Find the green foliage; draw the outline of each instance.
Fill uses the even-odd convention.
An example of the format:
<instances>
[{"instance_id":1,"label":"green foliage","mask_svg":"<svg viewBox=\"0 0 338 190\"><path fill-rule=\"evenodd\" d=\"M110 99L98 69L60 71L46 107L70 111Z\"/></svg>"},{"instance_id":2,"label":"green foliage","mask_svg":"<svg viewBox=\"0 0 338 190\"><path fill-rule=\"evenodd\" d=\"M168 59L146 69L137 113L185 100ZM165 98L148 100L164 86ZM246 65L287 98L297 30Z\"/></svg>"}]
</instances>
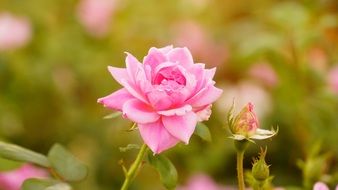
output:
<instances>
[{"instance_id":1,"label":"green foliage","mask_svg":"<svg viewBox=\"0 0 338 190\"><path fill-rule=\"evenodd\" d=\"M48 158L51 164L51 165L60 176L63 180L70 181L78 181L82 180L87 177L88 170L86 166L81 162L75 158L72 154L60 145L59 144L55 144L50 150L48 154Z\"/></svg>"},{"instance_id":2,"label":"green foliage","mask_svg":"<svg viewBox=\"0 0 338 190\"><path fill-rule=\"evenodd\" d=\"M125 152L133 149L140 149L141 148L140 145L136 144L129 144L125 147L119 147L119 149L121 152Z\"/></svg>"},{"instance_id":3,"label":"green foliage","mask_svg":"<svg viewBox=\"0 0 338 190\"><path fill-rule=\"evenodd\" d=\"M208 142L211 142L212 140L211 134L209 129L206 125L202 123L198 123L196 126L194 133L195 134L199 136L200 138Z\"/></svg>"},{"instance_id":4,"label":"green foliage","mask_svg":"<svg viewBox=\"0 0 338 190\"><path fill-rule=\"evenodd\" d=\"M169 159L163 155L153 155L150 153L149 152L147 159L149 164L153 166L158 172L160 176L160 179L163 184L167 189L171 190L175 189L176 185L177 185L178 175L175 167Z\"/></svg>"},{"instance_id":5,"label":"green foliage","mask_svg":"<svg viewBox=\"0 0 338 190\"><path fill-rule=\"evenodd\" d=\"M29 162L37 164L41 166L48 167L50 166L50 162L49 161L44 155L34 152L30 150L16 145L3 142L0 142L0 156L4 158L6 158L12 160L25 162Z\"/></svg>"},{"instance_id":6,"label":"green foliage","mask_svg":"<svg viewBox=\"0 0 338 190\"><path fill-rule=\"evenodd\" d=\"M25 181L22 186L22 190L70 190L72 189L68 184L54 180L42 179L36 179L32 178L32 179L25 180Z\"/></svg>"}]
</instances>

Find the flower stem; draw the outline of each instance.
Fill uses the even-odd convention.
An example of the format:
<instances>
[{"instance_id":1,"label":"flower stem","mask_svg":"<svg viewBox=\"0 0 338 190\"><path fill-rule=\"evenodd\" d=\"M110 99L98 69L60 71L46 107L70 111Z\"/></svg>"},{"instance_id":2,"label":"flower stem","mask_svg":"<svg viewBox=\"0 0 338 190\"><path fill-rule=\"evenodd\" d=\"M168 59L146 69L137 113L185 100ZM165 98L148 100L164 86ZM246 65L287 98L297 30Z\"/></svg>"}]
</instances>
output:
<instances>
[{"instance_id":1,"label":"flower stem","mask_svg":"<svg viewBox=\"0 0 338 190\"><path fill-rule=\"evenodd\" d=\"M130 185L131 182L134 178L135 177L138 170L142 161L143 161L144 156L146 153L148 149L146 144L143 144L135 160L131 166L130 167L126 174L124 182L121 188L121 190L127 190Z\"/></svg>"},{"instance_id":2,"label":"flower stem","mask_svg":"<svg viewBox=\"0 0 338 190\"><path fill-rule=\"evenodd\" d=\"M239 190L244 190L245 188L244 178L243 169L243 162L245 150L246 150L249 144L249 141L245 139L243 140L239 140L241 141L235 140L234 143L237 153L237 174Z\"/></svg>"},{"instance_id":3,"label":"flower stem","mask_svg":"<svg viewBox=\"0 0 338 190\"><path fill-rule=\"evenodd\" d=\"M239 190L244 190L245 188L244 178L243 171L243 165L244 151L237 151L237 174Z\"/></svg>"}]
</instances>

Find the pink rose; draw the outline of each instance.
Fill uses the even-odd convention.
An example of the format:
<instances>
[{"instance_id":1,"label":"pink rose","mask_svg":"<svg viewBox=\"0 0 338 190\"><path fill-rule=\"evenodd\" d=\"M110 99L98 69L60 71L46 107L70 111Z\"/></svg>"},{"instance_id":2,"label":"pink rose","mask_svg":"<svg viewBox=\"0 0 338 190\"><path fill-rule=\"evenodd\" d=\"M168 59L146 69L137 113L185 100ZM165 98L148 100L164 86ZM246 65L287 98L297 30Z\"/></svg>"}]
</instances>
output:
<instances>
[{"instance_id":1,"label":"pink rose","mask_svg":"<svg viewBox=\"0 0 338 190\"><path fill-rule=\"evenodd\" d=\"M278 79L277 75L275 71L271 66L270 64L266 63L262 62L264 63L258 63L253 65L249 70L249 74L251 77L256 79L266 85L270 87L273 87L277 85L278 83Z\"/></svg>"},{"instance_id":2,"label":"pink rose","mask_svg":"<svg viewBox=\"0 0 338 190\"><path fill-rule=\"evenodd\" d=\"M329 190L328 186L324 183L322 182L319 182L315 183L315 184L313 188L313 190Z\"/></svg>"},{"instance_id":3,"label":"pink rose","mask_svg":"<svg viewBox=\"0 0 338 190\"><path fill-rule=\"evenodd\" d=\"M33 178L44 178L48 177L48 173L44 170L36 167L30 164L26 164L15 170L7 172L1 172L0 175L0 188L6 190L20 190L20 188L22 184L26 179Z\"/></svg>"},{"instance_id":4,"label":"pink rose","mask_svg":"<svg viewBox=\"0 0 338 190\"><path fill-rule=\"evenodd\" d=\"M19 17L12 15L9 13L0 13L0 51L16 49L22 47L27 44L30 39L31 39L32 32L31 30L31 26L28 20L24 18Z\"/></svg>"},{"instance_id":5,"label":"pink rose","mask_svg":"<svg viewBox=\"0 0 338 190\"><path fill-rule=\"evenodd\" d=\"M227 187L223 187L215 182L215 181L208 176L204 174L199 174L192 176L188 181L188 183L184 186L178 187L177 190L233 190L234 188Z\"/></svg>"},{"instance_id":6,"label":"pink rose","mask_svg":"<svg viewBox=\"0 0 338 190\"><path fill-rule=\"evenodd\" d=\"M327 78L329 87L332 92L337 93L338 93L338 66L333 67L330 71L329 70L328 76Z\"/></svg>"},{"instance_id":7,"label":"pink rose","mask_svg":"<svg viewBox=\"0 0 338 190\"><path fill-rule=\"evenodd\" d=\"M81 0L78 6L77 14L80 22L85 28L89 33L96 37L103 37L108 31L109 25L111 21L112 15L114 11L115 7L115 0Z\"/></svg>"},{"instance_id":8,"label":"pink rose","mask_svg":"<svg viewBox=\"0 0 338 190\"><path fill-rule=\"evenodd\" d=\"M212 39L210 35L201 25L196 22L187 20L189 21L183 21L178 23L173 26L173 31L174 41L177 45L182 46L186 46L190 49L193 54L197 56L197 59L201 60L201 62L206 62L210 66L217 66L223 64L227 61L228 57L228 51L226 47L221 43L217 43Z\"/></svg>"},{"instance_id":9,"label":"pink rose","mask_svg":"<svg viewBox=\"0 0 338 190\"><path fill-rule=\"evenodd\" d=\"M123 88L105 97L98 99L98 102L109 108L123 112L123 115L137 124L141 135L144 141L154 153L159 153L174 146L181 141L188 144L190 138L194 131L197 121L207 119L211 113L210 106L214 101L220 97L222 90L215 87L213 79L216 68L206 69L204 64L194 64L192 56L190 52L187 48L173 48L171 45L163 48L151 48L141 64L135 57L128 53L126 59L126 68L107 67L117 82L121 84Z\"/></svg>"}]
</instances>

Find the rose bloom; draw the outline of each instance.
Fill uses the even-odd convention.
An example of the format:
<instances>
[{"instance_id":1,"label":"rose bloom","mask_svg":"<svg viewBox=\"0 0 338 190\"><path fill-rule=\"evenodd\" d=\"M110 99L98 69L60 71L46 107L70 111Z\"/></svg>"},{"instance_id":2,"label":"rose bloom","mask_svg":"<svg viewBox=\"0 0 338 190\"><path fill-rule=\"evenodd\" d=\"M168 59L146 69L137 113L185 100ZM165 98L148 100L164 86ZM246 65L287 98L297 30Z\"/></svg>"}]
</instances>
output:
<instances>
[{"instance_id":1,"label":"rose bloom","mask_svg":"<svg viewBox=\"0 0 338 190\"><path fill-rule=\"evenodd\" d=\"M0 51L17 49L22 47L28 43L31 38L32 33L31 28L29 21L25 18L18 17L13 15L9 13L0 13Z\"/></svg>"},{"instance_id":2,"label":"rose bloom","mask_svg":"<svg viewBox=\"0 0 338 190\"><path fill-rule=\"evenodd\" d=\"M278 79L277 75L275 71L271 66L270 64L266 63L262 62L264 63L257 63L252 66L249 70L249 74L252 78L256 79L261 82L267 86L271 87L275 87L278 83Z\"/></svg>"},{"instance_id":3,"label":"rose bloom","mask_svg":"<svg viewBox=\"0 0 338 190\"><path fill-rule=\"evenodd\" d=\"M114 11L115 7L115 0L81 0L78 6L77 13L80 22L85 28L89 33L95 37L103 37L108 31L109 25L111 21L112 15Z\"/></svg>"},{"instance_id":4,"label":"rose bloom","mask_svg":"<svg viewBox=\"0 0 338 190\"><path fill-rule=\"evenodd\" d=\"M224 187L216 183L213 179L208 176L204 174L196 174L190 178L185 186L181 186L176 189L179 190L233 190L236 188L228 187Z\"/></svg>"},{"instance_id":5,"label":"rose bloom","mask_svg":"<svg viewBox=\"0 0 338 190\"><path fill-rule=\"evenodd\" d=\"M192 56L190 52L187 48L173 48L171 45L163 48L151 48L141 64L135 57L128 53L126 59L126 68L107 67L115 80L121 84L123 88L105 97L98 99L98 102L109 108L123 112L123 116L138 124L139 131L144 141L154 153L159 153L174 146L182 140L186 145L194 131L198 121L207 120L211 113L210 108L212 103L221 96L222 90L215 87L215 82L213 79L216 68L206 69L204 64L194 64Z\"/></svg>"},{"instance_id":6,"label":"rose bloom","mask_svg":"<svg viewBox=\"0 0 338 190\"><path fill-rule=\"evenodd\" d=\"M47 171L36 167L30 164L24 164L19 168L15 170L6 172L0 172L0 189L3 190L20 190L20 188L23 183L26 179L33 178L45 178L49 177Z\"/></svg>"},{"instance_id":7,"label":"rose bloom","mask_svg":"<svg viewBox=\"0 0 338 190\"><path fill-rule=\"evenodd\" d=\"M187 46L191 51L195 55L199 57L196 57L202 61L202 62L206 62L209 66L217 66L225 63L228 58L228 52L227 48L223 45L219 43L214 42L214 41L208 33L201 25L196 22L192 21L185 21L177 23L173 28L174 43L180 46Z\"/></svg>"},{"instance_id":8,"label":"rose bloom","mask_svg":"<svg viewBox=\"0 0 338 190\"><path fill-rule=\"evenodd\" d=\"M329 190L329 188L325 183L321 182L316 182L314 185L313 190ZM336 185L335 190L338 190L338 185Z\"/></svg>"},{"instance_id":9,"label":"rose bloom","mask_svg":"<svg viewBox=\"0 0 338 190\"><path fill-rule=\"evenodd\" d=\"M328 76L327 78L329 87L332 92L333 90L333 92L338 94L338 66L333 67L330 71L329 70Z\"/></svg>"}]
</instances>

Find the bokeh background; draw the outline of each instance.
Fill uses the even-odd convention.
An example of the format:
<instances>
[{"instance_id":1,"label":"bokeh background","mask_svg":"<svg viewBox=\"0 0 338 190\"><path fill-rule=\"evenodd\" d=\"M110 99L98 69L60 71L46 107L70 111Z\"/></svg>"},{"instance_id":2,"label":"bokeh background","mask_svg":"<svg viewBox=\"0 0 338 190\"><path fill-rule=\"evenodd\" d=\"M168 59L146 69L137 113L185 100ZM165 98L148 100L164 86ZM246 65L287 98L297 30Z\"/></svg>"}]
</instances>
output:
<instances>
[{"instance_id":1,"label":"bokeh background","mask_svg":"<svg viewBox=\"0 0 338 190\"><path fill-rule=\"evenodd\" d=\"M320 179L333 187L338 181L338 2L334 0L306 0L294 1L262 0L251 1L241 0L101 0L28 0L0 0L0 139L18 144L45 154L54 142L61 142L89 166L90 174L84 182L74 184L75 189L87 190L98 190L119 189L124 177L119 163L122 158L128 166L133 160L138 150L120 152L119 147L124 147L128 144L140 144L141 140L137 131L125 132L133 123L121 118L104 120L103 117L112 112L96 103L97 99L120 88L107 71L107 65L124 67L125 51L132 53L141 61L150 47L162 47L168 45L185 46L190 49L196 62L205 62L208 68L217 67L216 80L218 87L224 89L224 95L214 104L212 118L206 124L211 130L213 142L206 142L194 135L188 146L181 144L164 153L172 160L179 173L179 183L184 185L191 176L200 173L210 176L216 183L229 186L236 184L235 153L226 125L226 114L234 97L237 109L249 101L254 103L262 128L279 127L279 134L271 140L252 144L245 158L245 168L250 169L252 157L256 156L260 146L268 146L267 161L274 176L273 185L285 187L308 187ZM133 184L132 189L145 189L153 190L164 189L154 168L145 165ZM5 170L8 166L6 161L0 160L0 169Z\"/></svg>"}]
</instances>

